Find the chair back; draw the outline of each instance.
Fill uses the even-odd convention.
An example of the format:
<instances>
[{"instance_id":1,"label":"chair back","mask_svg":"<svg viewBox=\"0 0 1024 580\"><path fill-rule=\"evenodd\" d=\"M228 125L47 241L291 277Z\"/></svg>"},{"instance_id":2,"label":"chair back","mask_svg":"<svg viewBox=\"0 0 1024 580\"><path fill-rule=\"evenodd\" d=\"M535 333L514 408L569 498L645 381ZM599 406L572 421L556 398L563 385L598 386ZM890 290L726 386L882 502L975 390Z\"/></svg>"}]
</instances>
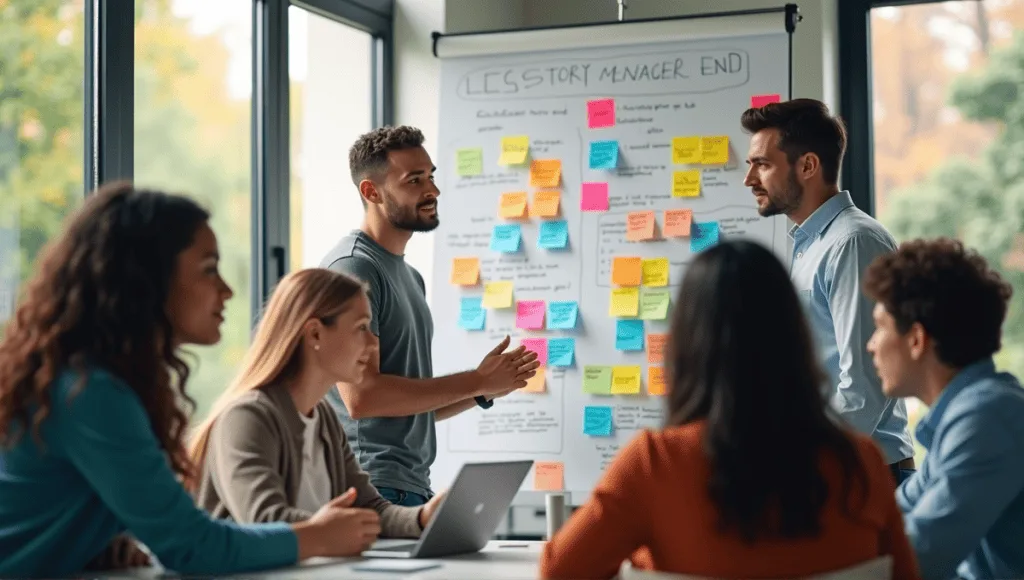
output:
<instances>
[{"instance_id":1,"label":"chair back","mask_svg":"<svg viewBox=\"0 0 1024 580\"><path fill-rule=\"evenodd\" d=\"M839 570L804 577L798 580L892 580L893 563L891 555L886 555ZM627 560L620 568L619 580L720 580L710 577L644 570L633 568Z\"/></svg>"}]
</instances>

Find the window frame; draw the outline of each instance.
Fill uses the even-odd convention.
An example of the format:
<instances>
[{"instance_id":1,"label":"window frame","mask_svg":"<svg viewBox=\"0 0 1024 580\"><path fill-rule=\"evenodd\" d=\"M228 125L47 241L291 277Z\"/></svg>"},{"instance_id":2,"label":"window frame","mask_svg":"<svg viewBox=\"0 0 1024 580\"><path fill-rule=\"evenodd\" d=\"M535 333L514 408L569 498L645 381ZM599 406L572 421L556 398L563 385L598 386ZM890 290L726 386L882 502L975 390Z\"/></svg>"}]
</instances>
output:
<instances>
[{"instance_id":1,"label":"window frame","mask_svg":"<svg viewBox=\"0 0 1024 580\"><path fill-rule=\"evenodd\" d=\"M135 3L121 0L87 0L84 5L85 26L84 99L84 163L83 188L85 197L105 182L122 179L131 180L133 176L134 154L134 61Z\"/></svg>"}]
</instances>

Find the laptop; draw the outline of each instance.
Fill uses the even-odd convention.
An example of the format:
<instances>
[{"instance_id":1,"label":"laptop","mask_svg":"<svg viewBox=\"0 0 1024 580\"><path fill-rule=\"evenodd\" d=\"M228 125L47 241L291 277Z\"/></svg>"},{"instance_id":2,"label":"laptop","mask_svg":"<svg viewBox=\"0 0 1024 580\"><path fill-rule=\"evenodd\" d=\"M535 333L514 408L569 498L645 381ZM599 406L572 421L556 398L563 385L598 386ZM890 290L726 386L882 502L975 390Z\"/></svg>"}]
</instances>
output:
<instances>
[{"instance_id":1,"label":"laptop","mask_svg":"<svg viewBox=\"0 0 1024 580\"><path fill-rule=\"evenodd\" d=\"M511 462L479 463L466 464L462 467L453 484L418 541L381 540L373 544L362 556L378 558L431 558L477 552L484 547L493 535L533 464L532 460Z\"/></svg>"}]
</instances>

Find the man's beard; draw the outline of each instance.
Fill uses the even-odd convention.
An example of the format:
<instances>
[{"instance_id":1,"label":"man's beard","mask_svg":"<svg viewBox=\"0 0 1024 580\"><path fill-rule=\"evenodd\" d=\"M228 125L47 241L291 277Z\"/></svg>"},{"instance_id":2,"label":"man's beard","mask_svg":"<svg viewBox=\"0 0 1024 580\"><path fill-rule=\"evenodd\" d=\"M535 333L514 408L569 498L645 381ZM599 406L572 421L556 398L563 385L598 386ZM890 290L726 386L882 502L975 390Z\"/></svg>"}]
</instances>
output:
<instances>
[{"instance_id":1,"label":"man's beard","mask_svg":"<svg viewBox=\"0 0 1024 580\"><path fill-rule=\"evenodd\" d=\"M768 200L768 204L765 208L758 207L759 214L763 217L769 217L784 214L788 214L799 207L803 196L803 187L797 180L794 172L791 167L788 174L786 189L777 197L765 196Z\"/></svg>"},{"instance_id":2,"label":"man's beard","mask_svg":"<svg viewBox=\"0 0 1024 580\"><path fill-rule=\"evenodd\" d=\"M437 199L417 204L412 208L395 205L390 195L385 194L383 198L386 215L390 224L397 229L415 232L430 232L439 226L439 219L437 210L432 216L425 216L420 213L421 208L427 205L436 204Z\"/></svg>"}]
</instances>

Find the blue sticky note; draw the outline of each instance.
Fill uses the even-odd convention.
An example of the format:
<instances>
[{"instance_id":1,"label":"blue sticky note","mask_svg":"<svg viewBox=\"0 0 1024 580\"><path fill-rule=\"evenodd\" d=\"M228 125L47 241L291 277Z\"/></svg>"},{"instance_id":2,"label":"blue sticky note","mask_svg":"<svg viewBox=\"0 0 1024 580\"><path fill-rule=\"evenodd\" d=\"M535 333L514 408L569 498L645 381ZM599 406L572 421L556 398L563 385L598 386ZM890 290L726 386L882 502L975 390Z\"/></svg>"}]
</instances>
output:
<instances>
[{"instance_id":1,"label":"blue sticky note","mask_svg":"<svg viewBox=\"0 0 1024 580\"><path fill-rule=\"evenodd\" d=\"M492 251L507 253L515 253L519 251L522 236L520 224L499 224L494 226L490 247Z\"/></svg>"},{"instance_id":2,"label":"blue sticky note","mask_svg":"<svg viewBox=\"0 0 1024 580\"><path fill-rule=\"evenodd\" d=\"M468 330L483 330L485 326L486 312L482 304L482 297L477 296L471 297L463 297L461 300L459 323L460 328Z\"/></svg>"},{"instance_id":3,"label":"blue sticky note","mask_svg":"<svg viewBox=\"0 0 1024 580\"><path fill-rule=\"evenodd\" d=\"M697 253L718 244L719 240L719 222L704 222L696 223L695 221L691 235L690 248L690 252Z\"/></svg>"},{"instance_id":4,"label":"blue sticky note","mask_svg":"<svg viewBox=\"0 0 1024 580\"><path fill-rule=\"evenodd\" d=\"M594 436L611 436L613 425L613 411L611 407L603 406L586 406L584 409L584 434Z\"/></svg>"},{"instance_id":5,"label":"blue sticky note","mask_svg":"<svg viewBox=\"0 0 1024 580\"><path fill-rule=\"evenodd\" d=\"M616 349L622 351L644 351L644 324L643 320L618 320L616 328Z\"/></svg>"},{"instance_id":6,"label":"blue sticky note","mask_svg":"<svg viewBox=\"0 0 1024 580\"><path fill-rule=\"evenodd\" d=\"M560 337L558 338L550 338L548 341L548 365L554 367L569 367L574 365L575 339L570 337Z\"/></svg>"},{"instance_id":7,"label":"blue sticky note","mask_svg":"<svg viewBox=\"0 0 1024 580\"><path fill-rule=\"evenodd\" d=\"M545 221L540 223L537 246L542 249L564 249L568 243L568 226L566 221L561 220L559 221Z\"/></svg>"},{"instance_id":8,"label":"blue sticky note","mask_svg":"<svg viewBox=\"0 0 1024 580\"><path fill-rule=\"evenodd\" d=\"M613 170L617 167L618 159L619 143L615 140L608 140L604 141L593 141L590 143L589 162L590 169L598 169Z\"/></svg>"},{"instance_id":9,"label":"blue sticky note","mask_svg":"<svg viewBox=\"0 0 1024 580\"><path fill-rule=\"evenodd\" d=\"M547 325L548 329L556 329L569 330L576 328L578 313L578 303L575 301L557 301L547 303Z\"/></svg>"}]
</instances>

